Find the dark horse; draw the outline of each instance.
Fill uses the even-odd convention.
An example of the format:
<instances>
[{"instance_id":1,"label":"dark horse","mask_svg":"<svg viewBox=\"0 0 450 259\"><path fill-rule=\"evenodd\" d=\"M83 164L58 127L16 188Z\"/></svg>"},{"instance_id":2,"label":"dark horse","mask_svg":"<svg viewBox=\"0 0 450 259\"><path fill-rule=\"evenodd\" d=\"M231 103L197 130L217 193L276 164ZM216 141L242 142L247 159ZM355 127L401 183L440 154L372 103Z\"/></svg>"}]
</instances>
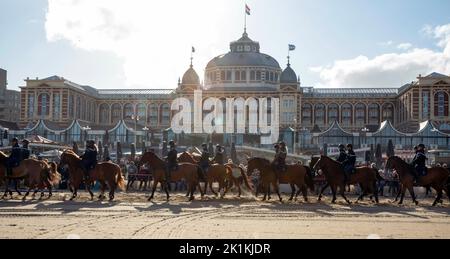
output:
<instances>
[{"instance_id":1,"label":"dark horse","mask_svg":"<svg viewBox=\"0 0 450 259\"><path fill-rule=\"evenodd\" d=\"M415 204L419 205L414 192L414 182L415 168L411 165L407 163L397 156L393 156L388 159L385 170L394 169L399 176L400 181L401 185L401 198L399 204L402 204L403 202L406 191L408 189ZM442 193L446 188L447 182L449 178L449 172L445 168L439 167L434 168L429 168L427 175L419 178L418 185L424 187L430 186L437 191L437 196L432 206L436 206L436 204L442 200Z\"/></svg>"},{"instance_id":2,"label":"dark horse","mask_svg":"<svg viewBox=\"0 0 450 259\"><path fill-rule=\"evenodd\" d=\"M151 152L146 152L142 157L139 164L148 164L151 168L153 172L153 180L154 178L152 193L149 199L149 201L153 199L156 188L159 182L163 187L167 196L168 201L170 197L167 187L167 182L177 182L183 179L187 181L190 197L189 201L194 200L194 193L197 186L199 187L202 197L204 195L201 188L199 183L201 179L204 179L204 175L202 169L198 166L194 164L188 163L180 163L176 171L171 171L170 175L171 179L166 179L165 172L167 165L165 161L158 157L155 153Z\"/></svg>"},{"instance_id":3,"label":"dark horse","mask_svg":"<svg viewBox=\"0 0 450 259\"><path fill-rule=\"evenodd\" d=\"M327 180L328 184L322 188L321 192L319 196L319 202L321 199L323 193L328 186L330 186L333 194L333 198L332 203L336 202L337 189L339 186L340 194L348 204L352 203L345 197L345 177L343 168L342 164L330 158L322 155L313 168L316 172L321 169ZM369 193L373 193L375 197L376 202L378 203L378 195L376 183L377 183L377 174L376 170L368 167L361 167L356 169L356 173L351 175L350 179L346 184L359 184L361 188L361 195L359 196L357 201L362 200L365 195Z\"/></svg>"},{"instance_id":4,"label":"dark horse","mask_svg":"<svg viewBox=\"0 0 450 259\"><path fill-rule=\"evenodd\" d=\"M248 160L247 173L250 174L255 170L258 170L260 173L260 177L261 187L264 192L264 196L263 201L266 201L268 195L270 200L270 186L272 185L279 198L280 201L283 201L279 191L278 179L276 173L273 169L271 164L269 160L261 158L252 158ZM256 190L258 188L255 186Z\"/></svg>"}]
</instances>

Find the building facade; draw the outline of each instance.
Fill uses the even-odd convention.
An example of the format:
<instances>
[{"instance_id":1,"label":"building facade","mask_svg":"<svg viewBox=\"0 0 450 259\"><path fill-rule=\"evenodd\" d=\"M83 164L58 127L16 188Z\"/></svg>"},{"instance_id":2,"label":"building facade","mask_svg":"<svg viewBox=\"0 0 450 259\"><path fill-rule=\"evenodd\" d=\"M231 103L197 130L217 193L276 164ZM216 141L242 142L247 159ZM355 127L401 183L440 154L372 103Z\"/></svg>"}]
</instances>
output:
<instances>
[{"instance_id":1,"label":"building facade","mask_svg":"<svg viewBox=\"0 0 450 259\"><path fill-rule=\"evenodd\" d=\"M20 92L13 90L7 90L7 71L0 68L0 120L9 121L17 121L19 117L20 111Z\"/></svg>"},{"instance_id":2,"label":"building facade","mask_svg":"<svg viewBox=\"0 0 450 259\"><path fill-rule=\"evenodd\" d=\"M69 138L60 138L75 127L82 137L84 130L89 137L115 134L111 139L125 141L130 137L142 141L150 132L158 134L169 128L172 116L171 103L176 97L185 97L194 102L194 90L202 90L204 99L214 97L225 102L226 98L280 98L280 127L285 134L283 138L289 140L289 131L294 137L289 141L304 147L322 145L323 139L332 138L329 130L336 131L336 137L344 137L354 143L363 144L361 139L380 132L388 125L405 136L422 131L423 122L429 122L434 132L439 132L439 136L447 141L440 140L443 147L448 146L448 134L450 130L450 76L435 73L425 76L419 75L415 81L402 87L364 89L348 88L336 88L330 89L302 86L300 80L288 60L286 68L282 69L277 60L270 56L261 52L260 44L250 39L245 31L240 39L231 43L229 52L212 59L205 68L204 83L200 83L200 79L192 63L174 90L103 90L77 84L58 76L41 79L26 79L26 86L21 87L20 104L20 125L28 132L35 131L41 127L43 131L59 133L59 140L69 141ZM235 136L224 136L224 140L242 143L251 138L245 134ZM121 134L116 134L117 130L122 130Z\"/></svg>"}]
</instances>

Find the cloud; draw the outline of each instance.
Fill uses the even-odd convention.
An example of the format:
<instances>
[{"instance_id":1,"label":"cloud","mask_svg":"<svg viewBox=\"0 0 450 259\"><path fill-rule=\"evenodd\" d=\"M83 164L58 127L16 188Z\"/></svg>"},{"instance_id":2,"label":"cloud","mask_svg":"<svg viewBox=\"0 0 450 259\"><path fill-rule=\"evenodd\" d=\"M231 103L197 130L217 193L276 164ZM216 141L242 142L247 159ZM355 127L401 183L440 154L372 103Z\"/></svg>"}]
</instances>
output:
<instances>
[{"instance_id":1,"label":"cloud","mask_svg":"<svg viewBox=\"0 0 450 259\"><path fill-rule=\"evenodd\" d=\"M400 43L402 44L398 44L397 47L398 49L403 50L407 50L413 47L414 46L410 43Z\"/></svg>"},{"instance_id":2,"label":"cloud","mask_svg":"<svg viewBox=\"0 0 450 259\"><path fill-rule=\"evenodd\" d=\"M88 51L104 51L113 53L123 61L123 68L126 79L125 86L131 87L160 88L176 88L177 79L188 69L191 46L195 46L197 50L195 64L206 64L211 58L222 50L224 32L217 29L219 23L226 23L227 15L222 15L229 1L211 1L207 0L187 1L170 0L164 1L132 0L48 0L48 10L46 16L46 33L48 41L68 41L73 47ZM197 66L197 71L201 77L204 71ZM178 62L185 57L186 62Z\"/></svg>"},{"instance_id":3,"label":"cloud","mask_svg":"<svg viewBox=\"0 0 450 259\"><path fill-rule=\"evenodd\" d=\"M319 74L321 80L318 84L319 86L334 87L396 87L411 81L420 74L435 72L450 74L450 24L433 27L428 26L421 30L430 35L436 40L440 50L437 51L425 48L413 48L408 44L401 44L397 46L401 49L409 51L400 53L389 53L376 56L372 58L362 55L352 59L342 60L335 61L332 65L310 68L311 71Z\"/></svg>"}]
</instances>

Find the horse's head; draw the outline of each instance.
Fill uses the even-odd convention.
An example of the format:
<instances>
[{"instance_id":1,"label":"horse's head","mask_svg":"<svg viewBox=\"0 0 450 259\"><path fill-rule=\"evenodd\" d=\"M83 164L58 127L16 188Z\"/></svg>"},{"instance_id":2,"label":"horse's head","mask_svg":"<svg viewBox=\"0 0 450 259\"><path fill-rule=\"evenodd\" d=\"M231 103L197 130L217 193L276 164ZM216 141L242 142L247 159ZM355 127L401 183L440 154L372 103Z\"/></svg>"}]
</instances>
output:
<instances>
[{"instance_id":1,"label":"horse's head","mask_svg":"<svg viewBox=\"0 0 450 259\"><path fill-rule=\"evenodd\" d=\"M142 155L142 156L139 162L141 165L146 164L154 164L156 162L162 162L162 160L153 152L149 151Z\"/></svg>"},{"instance_id":2,"label":"horse's head","mask_svg":"<svg viewBox=\"0 0 450 259\"><path fill-rule=\"evenodd\" d=\"M248 160L247 169L247 174L250 175L256 170L259 170L260 172L265 169L270 168L270 161L267 160L262 158L251 158Z\"/></svg>"},{"instance_id":3,"label":"horse's head","mask_svg":"<svg viewBox=\"0 0 450 259\"><path fill-rule=\"evenodd\" d=\"M323 168L323 165L326 157L324 156L319 157L321 158L316 157L311 160L311 164L313 164L312 169L313 171L317 172Z\"/></svg>"}]
</instances>

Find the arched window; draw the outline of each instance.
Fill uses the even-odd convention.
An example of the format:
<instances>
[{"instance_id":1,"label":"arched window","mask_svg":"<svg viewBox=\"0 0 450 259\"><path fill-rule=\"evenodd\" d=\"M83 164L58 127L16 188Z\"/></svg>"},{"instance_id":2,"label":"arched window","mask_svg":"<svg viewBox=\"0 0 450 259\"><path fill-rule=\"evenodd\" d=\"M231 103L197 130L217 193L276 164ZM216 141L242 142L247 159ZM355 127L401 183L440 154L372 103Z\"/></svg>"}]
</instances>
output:
<instances>
[{"instance_id":1,"label":"arched window","mask_svg":"<svg viewBox=\"0 0 450 259\"><path fill-rule=\"evenodd\" d=\"M61 97L59 93L54 93L53 96L53 116L52 116L54 120L59 120L61 115Z\"/></svg>"},{"instance_id":2,"label":"arched window","mask_svg":"<svg viewBox=\"0 0 450 259\"><path fill-rule=\"evenodd\" d=\"M369 124L372 125L378 125L380 122L380 109L378 104L370 104L369 107Z\"/></svg>"},{"instance_id":3,"label":"arched window","mask_svg":"<svg viewBox=\"0 0 450 259\"><path fill-rule=\"evenodd\" d=\"M134 112L134 108L132 104L125 104L123 112L123 118L126 120L131 120L133 115L134 115L135 111Z\"/></svg>"},{"instance_id":4,"label":"arched window","mask_svg":"<svg viewBox=\"0 0 450 259\"><path fill-rule=\"evenodd\" d=\"M113 104L111 109L112 111L112 123L115 124L121 120L122 118L122 109L120 104Z\"/></svg>"},{"instance_id":5,"label":"arched window","mask_svg":"<svg viewBox=\"0 0 450 259\"><path fill-rule=\"evenodd\" d=\"M161 110L160 123L161 125L168 126L170 123L170 116L171 108L169 104L164 104L161 106Z\"/></svg>"},{"instance_id":6,"label":"arched window","mask_svg":"<svg viewBox=\"0 0 450 259\"><path fill-rule=\"evenodd\" d=\"M145 121L146 115L146 106L143 104L138 104L136 108L136 111L138 115L139 116L141 121Z\"/></svg>"},{"instance_id":7,"label":"arched window","mask_svg":"<svg viewBox=\"0 0 450 259\"><path fill-rule=\"evenodd\" d=\"M366 122L366 105L360 103L355 106L355 121L357 126L363 126Z\"/></svg>"},{"instance_id":8,"label":"arched window","mask_svg":"<svg viewBox=\"0 0 450 259\"><path fill-rule=\"evenodd\" d=\"M332 123L339 120L339 106L336 104L330 104L328 107L328 123Z\"/></svg>"},{"instance_id":9,"label":"arched window","mask_svg":"<svg viewBox=\"0 0 450 259\"><path fill-rule=\"evenodd\" d=\"M75 106L74 100L74 96L72 95L70 95L69 100L69 117L72 118L74 117L74 104Z\"/></svg>"},{"instance_id":10,"label":"arched window","mask_svg":"<svg viewBox=\"0 0 450 259\"><path fill-rule=\"evenodd\" d=\"M74 119L81 119L81 98L79 96L75 99L77 100L76 103L76 118Z\"/></svg>"},{"instance_id":11,"label":"arched window","mask_svg":"<svg viewBox=\"0 0 450 259\"><path fill-rule=\"evenodd\" d=\"M442 91L435 94L435 116L440 117L449 116L449 98L448 94Z\"/></svg>"},{"instance_id":12,"label":"arched window","mask_svg":"<svg viewBox=\"0 0 450 259\"><path fill-rule=\"evenodd\" d=\"M311 125L312 123L312 106L309 104L304 104L302 107L302 123L306 125Z\"/></svg>"},{"instance_id":13,"label":"arched window","mask_svg":"<svg viewBox=\"0 0 450 259\"><path fill-rule=\"evenodd\" d=\"M352 105L347 103L348 104L343 104L341 109L342 109L341 113L342 121L342 125L345 127L347 127L351 125L353 121L353 110Z\"/></svg>"},{"instance_id":14,"label":"arched window","mask_svg":"<svg viewBox=\"0 0 450 259\"><path fill-rule=\"evenodd\" d=\"M39 95L38 100L38 116L44 117L49 115L50 105L50 97L48 94L44 93L44 94Z\"/></svg>"},{"instance_id":15,"label":"arched window","mask_svg":"<svg viewBox=\"0 0 450 259\"><path fill-rule=\"evenodd\" d=\"M382 116L382 120L385 121L391 121L389 122L394 123L394 108L392 104L388 103L383 106Z\"/></svg>"},{"instance_id":16,"label":"arched window","mask_svg":"<svg viewBox=\"0 0 450 259\"><path fill-rule=\"evenodd\" d=\"M157 104L150 104L148 107L148 112L147 123L151 126L157 126L158 124L158 119L159 109Z\"/></svg>"},{"instance_id":17,"label":"arched window","mask_svg":"<svg viewBox=\"0 0 450 259\"><path fill-rule=\"evenodd\" d=\"M100 124L109 124L110 122L110 108L108 104L101 104L99 110L99 118Z\"/></svg>"},{"instance_id":18,"label":"arched window","mask_svg":"<svg viewBox=\"0 0 450 259\"><path fill-rule=\"evenodd\" d=\"M315 123L319 125L321 125L325 124L325 106L323 104L319 104L315 106Z\"/></svg>"}]
</instances>

